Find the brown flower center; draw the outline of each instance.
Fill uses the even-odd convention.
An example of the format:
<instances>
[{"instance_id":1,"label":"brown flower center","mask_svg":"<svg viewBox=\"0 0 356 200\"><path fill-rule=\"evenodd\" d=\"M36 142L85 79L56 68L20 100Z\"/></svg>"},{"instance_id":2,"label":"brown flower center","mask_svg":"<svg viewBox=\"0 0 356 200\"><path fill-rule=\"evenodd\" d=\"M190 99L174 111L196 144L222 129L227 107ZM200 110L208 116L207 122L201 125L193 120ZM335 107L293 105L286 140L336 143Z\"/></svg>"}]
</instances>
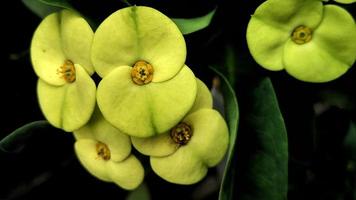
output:
<instances>
[{"instance_id":1,"label":"brown flower center","mask_svg":"<svg viewBox=\"0 0 356 200\"><path fill-rule=\"evenodd\" d=\"M101 142L98 142L96 145L96 147L97 155L104 160L106 160L104 161L110 160L111 156L111 154L109 149L107 145Z\"/></svg>"},{"instance_id":2,"label":"brown flower center","mask_svg":"<svg viewBox=\"0 0 356 200\"><path fill-rule=\"evenodd\" d=\"M297 44L302 45L300 44L304 44L308 42L312 39L312 30L308 27L301 25L294 29L294 30L291 36L292 40Z\"/></svg>"},{"instance_id":3,"label":"brown flower center","mask_svg":"<svg viewBox=\"0 0 356 200\"><path fill-rule=\"evenodd\" d=\"M183 122L182 122L178 124L178 125L171 129L170 133L171 137L175 143L179 144L180 145L184 145L188 143L191 138L193 133L191 127L187 124Z\"/></svg>"},{"instance_id":4,"label":"brown flower center","mask_svg":"<svg viewBox=\"0 0 356 200\"><path fill-rule=\"evenodd\" d=\"M152 65L145 61L140 60L135 63L131 71L131 76L134 83L138 85L142 85L147 84L151 82L153 78L153 73L154 71Z\"/></svg>"},{"instance_id":5,"label":"brown flower center","mask_svg":"<svg viewBox=\"0 0 356 200\"><path fill-rule=\"evenodd\" d=\"M57 69L57 74L61 77L59 78L63 78L67 83L71 83L75 81L76 79L76 74L75 67L72 61L68 60L65 60L64 64Z\"/></svg>"}]
</instances>

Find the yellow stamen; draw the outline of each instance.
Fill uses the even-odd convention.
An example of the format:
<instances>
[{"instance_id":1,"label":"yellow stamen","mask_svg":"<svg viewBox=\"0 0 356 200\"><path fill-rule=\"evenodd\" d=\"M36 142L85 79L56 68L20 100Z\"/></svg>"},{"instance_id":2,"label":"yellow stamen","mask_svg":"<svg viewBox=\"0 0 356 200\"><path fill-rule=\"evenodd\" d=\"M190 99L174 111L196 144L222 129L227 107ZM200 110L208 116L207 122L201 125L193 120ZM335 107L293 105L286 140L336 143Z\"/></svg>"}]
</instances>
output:
<instances>
[{"instance_id":1,"label":"yellow stamen","mask_svg":"<svg viewBox=\"0 0 356 200\"><path fill-rule=\"evenodd\" d=\"M145 61L144 61L141 60L136 62L131 71L131 75L133 82L137 84L138 85L142 85L147 84L151 82L153 78L153 73L154 71L152 65Z\"/></svg>"},{"instance_id":2,"label":"yellow stamen","mask_svg":"<svg viewBox=\"0 0 356 200\"><path fill-rule=\"evenodd\" d=\"M104 161L110 160L111 156L111 154L109 149L107 145L101 142L98 142L96 145L96 147L97 155L104 160L106 160Z\"/></svg>"},{"instance_id":3,"label":"yellow stamen","mask_svg":"<svg viewBox=\"0 0 356 200\"><path fill-rule=\"evenodd\" d=\"M75 81L76 79L76 73L74 65L72 61L68 60L66 60L62 66L61 65L59 69L57 69L57 74L59 74L61 78L63 78L67 83L71 83Z\"/></svg>"},{"instance_id":4,"label":"yellow stamen","mask_svg":"<svg viewBox=\"0 0 356 200\"><path fill-rule=\"evenodd\" d=\"M312 30L308 27L301 25L294 29L294 30L291 36L292 40L297 44L302 45L300 44L304 44L308 42L312 39Z\"/></svg>"}]
</instances>

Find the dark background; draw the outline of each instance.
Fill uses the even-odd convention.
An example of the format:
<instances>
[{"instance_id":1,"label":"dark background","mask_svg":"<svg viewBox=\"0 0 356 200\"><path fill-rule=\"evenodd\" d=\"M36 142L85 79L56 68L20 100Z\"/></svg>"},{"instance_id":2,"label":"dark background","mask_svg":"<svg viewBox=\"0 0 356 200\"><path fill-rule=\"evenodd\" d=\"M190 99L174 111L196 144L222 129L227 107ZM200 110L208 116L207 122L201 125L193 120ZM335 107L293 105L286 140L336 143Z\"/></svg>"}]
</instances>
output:
<instances>
[{"instance_id":1,"label":"dark background","mask_svg":"<svg viewBox=\"0 0 356 200\"><path fill-rule=\"evenodd\" d=\"M293 200L308 199L319 200L355 200L355 168L352 156L344 147L344 140L351 120L355 121L355 104L356 68L352 68L341 78L328 83L314 84L297 81L284 72L268 72L256 64L249 53L245 39L245 31L250 16L262 1L258 0L253 1L243 0L233 3L229 0L221 1L170 1L145 1L147 5L155 7L171 17L191 17L200 16L211 10L216 5L220 6L210 27L186 36L188 51L187 63L201 80L210 85L213 73L206 68L208 64L221 62L227 47L231 48L236 61L236 68L234 72L237 80L234 86L237 94L241 112L240 119L246 114L249 101L246 97L249 90L253 85L252 81L264 76L270 76L272 80L287 128L289 141L289 190L288 199ZM71 198L106 199L124 199L128 193L113 184L101 182L88 174L81 166L74 155L73 148L74 138L69 134L53 128L38 132L19 144L24 149L14 152L0 152L0 199L67 199ZM44 119L37 102L36 91L37 78L31 66L29 55L29 48L32 35L41 20L23 5L21 1L8 1L1 14L2 23L1 36L1 108L0 139L26 123ZM209 171L209 176L201 183L191 186L184 186L169 184L147 169L145 179L150 190L152 199L189 199L198 198L199 188L212 179L216 182L218 172L215 168ZM116 1L94 1L72 0L74 7L98 23L111 13L125 5ZM241 159L248 159L250 151L254 149L253 137L241 132L238 137L237 152ZM200 195L200 199L217 199L217 189L213 184L211 193ZM237 162L237 172L243 174L243 160ZM355 16L356 4L345 6ZM244 183L238 180L237 190L243 190Z\"/></svg>"}]
</instances>

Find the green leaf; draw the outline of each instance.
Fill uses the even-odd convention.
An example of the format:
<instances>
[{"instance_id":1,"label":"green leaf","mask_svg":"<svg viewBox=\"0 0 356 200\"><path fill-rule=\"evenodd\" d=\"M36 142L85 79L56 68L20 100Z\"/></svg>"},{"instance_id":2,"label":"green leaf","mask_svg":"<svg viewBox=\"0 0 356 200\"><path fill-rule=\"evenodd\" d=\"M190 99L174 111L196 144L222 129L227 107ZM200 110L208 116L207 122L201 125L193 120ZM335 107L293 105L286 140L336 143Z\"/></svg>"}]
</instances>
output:
<instances>
[{"instance_id":1,"label":"green leaf","mask_svg":"<svg viewBox=\"0 0 356 200\"><path fill-rule=\"evenodd\" d=\"M43 3L38 0L22 0L22 1L25 5L26 6L34 13L40 17L43 18L48 15L54 12L56 12L60 10L60 8L47 5Z\"/></svg>"},{"instance_id":2,"label":"green leaf","mask_svg":"<svg viewBox=\"0 0 356 200\"><path fill-rule=\"evenodd\" d=\"M349 129L346 136L344 140L344 145L346 150L350 155L351 158L355 160L356 160L356 126L354 122L351 122L349 128Z\"/></svg>"},{"instance_id":3,"label":"green leaf","mask_svg":"<svg viewBox=\"0 0 356 200\"><path fill-rule=\"evenodd\" d=\"M68 9L72 9L72 7L67 0L38 0L41 2L47 5L53 6L56 7Z\"/></svg>"},{"instance_id":4,"label":"green leaf","mask_svg":"<svg viewBox=\"0 0 356 200\"><path fill-rule=\"evenodd\" d=\"M17 129L8 135L0 141L0 150L4 152L15 152L13 153L19 152L23 149L25 145L24 142L34 134L40 131L42 132L44 129L53 128L47 121L42 120L40 121L35 121L27 124Z\"/></svg>"},{"instance_id":5,"label":"green leaf","mask_svg":"<svg viewBox=\"0 0 356 200\"><path fill-rule=\"evenodd\" d=\"M65 0L22 0L23 3L33 12L40 17L43 18L52 13L59 11L64 8L67 9L73 9L71 5Z\"/></svg>"},{"instance_id":6,"label":"green leaf","mask_svg":"<svg viewBox=\"0 0 356 200\"><path fill-rule=\"evenodd\" d=\"M142 183L140 186L133 191L129 193L129 194L126 198L126 200L149 200L151 199L149 189L147 185L148 184Z\"/></svg>"},{"instance_id":7,"label":"green leaf","mask_svg":"<svg viewBox=\"0 0 356 200\"><path fill-rule=\"evenodd\" d=\"M229 147L227 157L227 162L224 171L223 178L220 189L219 196L219 200L232 199L232 196L234 184L235 171L233 161L236 157L235 153L235 144L237 136L239 113L238 105L234 90L233 89L227 79L224 75L214 68L211 68L215 73L219 75L222 81L221 84L222 92L224 97L225 109L226 113L225 114L225 118L227 122L229 129L230 138L229 139Z\"/></svg>"},{"instance_id":8,"label":"green leaf","mask_svg":"<svg viewBox=\"0 0 356 200\"><path fill-rule=\"evenodd\" d=\"M200 30L206 28L210 24L213 17L216 11L216 8L215 8L207 14L203 16L195 18L186 19L180 18L172 18L172 19L176 24L180 30L183 34L189 34Z\"/></svg>"},{"instance_id":9,"label":"green leaf","mask_svg":"<svg viewBox=\"0 0 356 200\"><path fill-rule=\"evenodd\" d=\"M259 81L251 81L254 85L249 89L246 95L241 95L240 103L243 110L239 130L239 135L237 166L236 170L238 174L236 178L236 185L234 189L236 192L236 199L243 200L257 199L272 200L284 200L287 198L288 180L288 145L287 134L283 118L280 111L275 93L271 82L269 78L264 78ZM248 88L248 85L243 86ZM246 102L242 105L241 102Z\"/></svg>"}]
</instances>

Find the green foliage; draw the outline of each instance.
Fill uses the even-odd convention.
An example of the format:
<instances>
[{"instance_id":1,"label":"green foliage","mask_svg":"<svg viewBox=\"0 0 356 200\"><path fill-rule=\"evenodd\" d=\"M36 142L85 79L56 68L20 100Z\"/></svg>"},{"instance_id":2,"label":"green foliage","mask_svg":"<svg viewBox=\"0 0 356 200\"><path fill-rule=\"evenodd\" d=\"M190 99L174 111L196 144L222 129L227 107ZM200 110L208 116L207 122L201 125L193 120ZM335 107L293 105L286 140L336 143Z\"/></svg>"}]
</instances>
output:
<instances>
[{"instance_id":1,"label":"green foliage","mask_svg":"<svg viewBox=\"0 0 356 200\"><path fill-rule=\"evenodd\" d=\"M245 98L249 105L243 105L246 109L242 116L240 124L238 143L236 145L238 150L237 155L238 164L237 171L237 182L234 189L237 193L238 199L245 200L263 199L266 200L285 200L287 196L288 176L288 148L287 133L285 127L283 118L280 112L278 104L272 84L269 78L263 78L254 86ZM248 149L239 147L241 145Z\"/></svg>"},{"instance_id":2,"label":"green foliage","mask_svg":"<svg viewBox=\"0 0 356 200\"><path fill-rule=\"evenodd\" d=\"M32 136L34 134L38 133L39 131L51 128L51 126L47 121L41 120L42 121L37 121L29 123L17 129L8 135L0 141L0 149L4 152L17 152L21 151L26 144L26 140Z\"/></svg>"},{"instance_id":3,"label":"green foliage","mask_svg":"<svg viewBox=\"0 0 356 200\"><path fill-rule=\"evenodd\" d=\"M182 18L172 18L172 19L176 24L180 30L183 34L189 34L198 31L207 27L208 27L211 22L216 11L216 9L214 9L207 14L203 16L195 18L184 19Z\"/></svg>"},{"instance_id":4,"label":"green foliage","mask_svg":"<svg viewBox=\"0 0 356 200\"><path fill-rule=\"evenodd\" d=\"M225 116L229 129L229 147L227 155L227 162L224 171L223 179L221 184L219 198L221 200L232 199L232 194L233 192L235 172L234 165L234 160L236 159L235 150L235 146L237 135L238 124L239 114L238 105L234 90L233 89L229 82L223 74L216 69L210 68L218 74L222 81L222 85L221 86L224 98L225 110L226 111Z\"/></svg>"},{"instance_id":5,"label":"green foliage","mask_svg":"<svg viewBox=\"0 0 356 200\"><path fill-rule=\"evenodd\" d=\"M43 18L50 14L54 12L56 12L64 8L68 9L72 9L72 6L65 0L22 0L23 3L32 11L37 15L42 18Z\"/></svg>"}]
</instances>

